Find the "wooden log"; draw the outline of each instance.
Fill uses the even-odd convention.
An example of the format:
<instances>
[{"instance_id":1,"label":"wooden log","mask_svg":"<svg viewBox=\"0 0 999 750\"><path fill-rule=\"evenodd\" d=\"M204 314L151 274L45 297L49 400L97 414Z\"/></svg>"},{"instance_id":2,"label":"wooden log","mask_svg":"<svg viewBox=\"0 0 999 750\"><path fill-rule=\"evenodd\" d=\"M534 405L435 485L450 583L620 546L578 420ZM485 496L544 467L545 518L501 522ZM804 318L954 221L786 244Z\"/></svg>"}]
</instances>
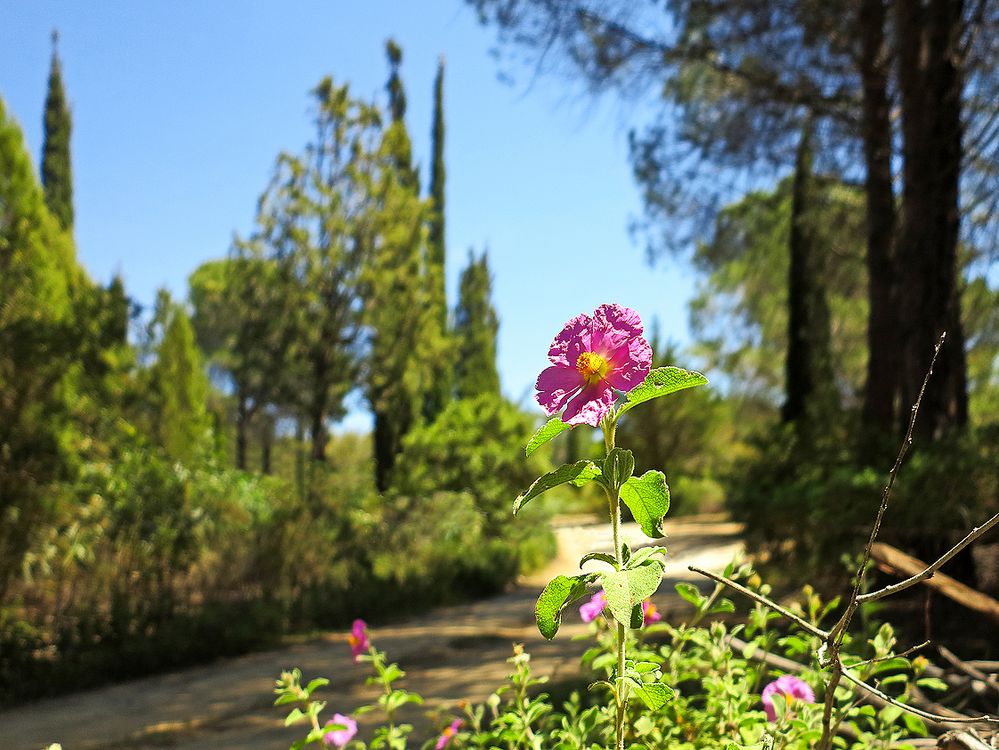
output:
<instances>
[{"instance_id":1,"label":"wooden log","mask_svg":"<svg viewBox=\"0 0 999 750\"><path fill-rule=\"evenodd\" d=\"M938 571L923 581L924 584L965 607L982 615L995 623L999 623L999 601L968 586L941 572ZM904 578L916 575L927 568L928 564L892 546L882 542L877 542L872 547L871 556L883 571Z\"/></svg>"},{"instance_id":2,"label":"wooden log","mask_svg":"<svg viewBox=\"0 0 999 750\"><path fill-rule=\"evenodd\" d=\"M951 731L940 736L937 746L938 750L994 750L995 745L984 741L980 738L966 731Z\"/></svg>"}]
</instances>

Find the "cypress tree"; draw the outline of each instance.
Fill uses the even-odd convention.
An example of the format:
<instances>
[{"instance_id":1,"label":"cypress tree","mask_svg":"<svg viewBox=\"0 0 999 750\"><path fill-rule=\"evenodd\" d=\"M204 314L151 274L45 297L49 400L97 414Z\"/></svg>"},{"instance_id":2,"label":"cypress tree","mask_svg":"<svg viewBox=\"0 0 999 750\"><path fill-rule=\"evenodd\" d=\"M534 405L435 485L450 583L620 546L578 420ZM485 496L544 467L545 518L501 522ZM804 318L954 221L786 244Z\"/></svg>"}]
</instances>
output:
<instances>
[{"instance_id":1,"label":"cypress tree","mask_svg":"<svg viewBox=\"0 0 999 750\"><path fill-rule=\"evenodd\" d=\"M412 165L411 141L404 120L407 98L398 72L403 53L391 39L387 44L390 75L387 87L391 120L384 134L378 156L379 167L374 192L376 205L367 288L366 315L370 336L367 393L374 417L373 437L376 487L386 490L405 435L426 416L441 359L446 356L447 346L435 317L433 276L429 269L427 241L430 205L420 197L418 174Z\"/></svg>"},{"instance_id":2,"label":"cypress tree","mask_svg":"<svg viewBox=\"0 0 999 750\"><path fill-rule=\"evenodd\" d=\"M44 115L44 140L41 164L41 174L47 205L63 229L71 230L74 222L72 171L70 155L71 117L62 80L61 65L57 49L58 33L53 30L52 39L53 46Z\"/></svg>"},{"instance_id":3,"label":"cypress tree","mask_svg":"<svg viewBox=\"0 0 999 750\"><path fill-rule=\"evenodd\" d=\"M830 312L826 284L825 248L821 247L814 228L817 192L814 188L812 142L814 125L809 121L804 125L799 143L792 189L791 219L789 233L788 316L788 345L786 359L786 400L782 408L782 419L787 422L798 422L803 434L809 434L837 407L831 351Z\"/></svg>"},{"instance_id":4,"label":"cypress tree","mask_svg":"<svg viewBox=\"0 0 999 750\"><path fill-rule=\"evenodd\" d=\"M400 75L400 70L402 59L402 50L392 38L386 42L386 52L390 69L390 76L385 88L388 93L391 122L388 132L393 141L390 148L404 185L419 192L419 176L412 163L412 143L405 125L405 116L407 108L407 100L404 87Z\"/></svg>"},{"instance_id":5,"label":"cypress tree","mask_svg":"<svg viewBox=\"0 0 999 750\"><path fill-rule=\"evenodd\" d=\"M444 60L441 56L434 84L434 111L432 129L432 157L430 186L431 210L428 232L427 269L433 317L442 339L448 338L448 311L446 291L445 199L446 171L444 157L445 126L443 108L443 92ZM453 384L453 363L446 353L450 352L450 347L445 347L443 355L435 361L435 374L428 393L424 416L431 423L446 405L451 395Z\"/></svg>"},{"instance_id":6,"label":"cypress tree","mask_svg":"<svg viewBox=\"0 0 999 750\"><path fill-rule=\"evenodd\" d=\"M36 529L57 511L50 484L66 472L65 438L70 425L69 383L76 351L71 301L73 250L71 241L48 210L19 126L7 116L4 102L0 98L0 204L4 212L0 224L0 426L0 516L5 520L0 525L0 604L10 603L6 597L7 586L21 569L21 562Z\"/></svg>"},{"instance_id":7,"label":"cypress tree","mask_svg":"<svg viewBox=\"0 0 999 750\"><path fill-rule=\"evenodd\" d=\"M457 342L457 356L455 370L456 391L459 398L469 398L484 394L500 394L500 385L496 362L498 319L491 300L491 289L492 281L486 252L477 260L470 251L468 264L461 274L459 300L455 314L455 338Z\"/></svg>"},{"instance_id":8,"label":"cypress tree","mask_svg":"<svg viewBox=\"0 0 999 750\"><path fill-rule=\"evenodd\" d=\"M209 384L189 316L178 306L172 305L162 339L157 350L157 360L153 370L153 379L159 412L155 421L157 436L160 443L171 457L182 462L194 459L205 445L210 427L210 418L206 406Z\"/></svg>"}]
</instances>

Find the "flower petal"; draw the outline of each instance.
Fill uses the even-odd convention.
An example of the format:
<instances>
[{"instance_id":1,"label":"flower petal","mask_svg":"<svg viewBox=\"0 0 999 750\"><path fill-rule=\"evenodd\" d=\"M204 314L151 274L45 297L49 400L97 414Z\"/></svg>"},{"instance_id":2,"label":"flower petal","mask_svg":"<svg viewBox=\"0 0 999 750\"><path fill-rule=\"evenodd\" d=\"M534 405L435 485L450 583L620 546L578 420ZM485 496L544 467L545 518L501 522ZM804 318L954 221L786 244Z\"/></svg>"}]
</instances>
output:
<instances>
[{"instance_id":1,"label":"flower petal","mask_svg":"<svg viewBox=\"0 0 999 750\"><path fill-rule=\"evenodd\" d=\"M591 336L591 318L584 314L580 314L568 322L556 336L551 345L548 356L552 364L575 368L578 357L582 352L590 350Z\"/></svg>"},{"instance_id":2,"label":"flower petal","mask_svg":"<svg viewBox=\"0 0 999 750\"><path fill-rule=\"evenodd\" d=\"M614 405L616 398L613 388L605 381L601 381L592 385L588 385L569 401L565 411L562 416L562 421L571 425L585 424L595 427L599 426L600 421L603 417Z\"/></svg>"},{"instance_id":3,"label":"flower petal","mask_svg":"<svg viewBox=\"0 0 999 750\"><path fill-rule=\"evenodd\" d=\"M609 359L613 369L606 376L607 381L616 389L626 392L630 391L646 379L651 369L652 359L652 349L648 342L643 338L639 336L628 341L613 352Z\"/></svg>"},{"instance_id":4,"label":"flower petal","mask_svg":"<svg viewBox=\"0 0 999 750\"><path fill-rule=\"evenodd\" d=\"M640 317L635 310L616 304L604 304L597 308L593 313L591 343L593 350L603 354L615 351L629 340L642 335L643 327Z\"/></svg>"},{"instance_id":5,"label":"flower petal","mask_svg":"<svg viewBox=\"0 0 999 750\"><path fill-rule=\"evenodd\" d=\"M545 411L548 416L552 416L560 410L571 397L585 385L585 380L578 370L559 365L552 365L541 372L534 387L539 391L535 395L536 400Z\"/></svg>"}]
</instances>

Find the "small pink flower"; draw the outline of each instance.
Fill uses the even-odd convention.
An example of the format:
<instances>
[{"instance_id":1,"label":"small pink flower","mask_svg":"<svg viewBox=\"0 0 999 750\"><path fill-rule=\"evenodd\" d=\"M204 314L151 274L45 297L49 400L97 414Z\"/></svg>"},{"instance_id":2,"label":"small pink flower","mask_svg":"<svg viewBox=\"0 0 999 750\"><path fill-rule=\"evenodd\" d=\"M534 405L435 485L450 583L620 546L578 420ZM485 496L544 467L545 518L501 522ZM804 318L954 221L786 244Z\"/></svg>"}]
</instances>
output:
<instances>
[{"instance_id":1,"label":"small pink flower","mask_svg":"<svg viewBox=\"0 0 999 750\"><path fill-rule=\"evenodd\" d=\"M352 630L347 639L351 649L352 656L354 663L358 663L358 658L366 652L370 646L370 642L367 635L366 624L362 619L356 619L353 623Z\"/></svg>"},{"instance_id":2,"label":"small pink flower","mask_svg":"<svg viewBox=\"0 0 999 750\"><path fill-rule=\"evenodd\" d=\"M663 616L657 609L655 605L649 600L642 601L643 617L643 626L647 626L662 620Z\"/></svg>"},{"instance_id":3,"label":"small pink flower","mask_svg":"<svg viewBox=\"0 0 999 750\"><path fill-rule=\"evenodd\" d=\"M536 399L549 417L566 407L561 420L570 425L587 424L596 428L605 414L612 409L617 396L615 391L628 392L641 383L651 370L652 348L642 336L643 328L639 315L633 310L616 304L604 304L595 310L592 317L582 314L569 321L553 341L548 355L552 365L541 372L536 382Z\"/></svg>"},{"instance_id":4,"label":"small pink flower","mask_svg":"<svg viewBox=\"0 0 999 750\"><path fill-rule=\"evenodd\" d=\"M462 725L462 719L455 719L449 727L445 728L435 744L435 750L441 750L448 745L450 741L456 734Z\"/></svg>"},{"instance_id":5,"label":"small pink flower","mask_svg":"<svg viewBox=\"0 0 999 750\"><path fill-rule=\"evenodd\" d=\"M324 734L323 739L323 743L327 746L342 747L354 737L357 732L357 725L356 721L349 717L336 713L324 728L334 725L340 725L344 727L343 729L332 729Z\"/></svg>"},{"instance_id":6,"label":"small pink flower","mask_svg":"<svg viewBox=\"0 0 999 750\"><path fill-rule=\"evenodd\" d=\"M607 604L604 591L600 590L593 595L589 601L580 606L579 610L581 618L585 623L589 623L596 619L603 611Z\"/></svg>"},{"instance_id":7,"label":"small pink flower","mask_svg":"<svg viewBox=\"0 0 999 750\"><path fill-rule=\"evenodd\" d=\"M770 722L776 722L777 718L772 699L773 695L779 693L783 695L787 704L790 705L795 699L805 703L815 703L815 697L811 687L801 679L792 675L784 675L779 677L774 681L765 686L762 692L762 700L767 717Z\"/></svg>"}]
</instances>

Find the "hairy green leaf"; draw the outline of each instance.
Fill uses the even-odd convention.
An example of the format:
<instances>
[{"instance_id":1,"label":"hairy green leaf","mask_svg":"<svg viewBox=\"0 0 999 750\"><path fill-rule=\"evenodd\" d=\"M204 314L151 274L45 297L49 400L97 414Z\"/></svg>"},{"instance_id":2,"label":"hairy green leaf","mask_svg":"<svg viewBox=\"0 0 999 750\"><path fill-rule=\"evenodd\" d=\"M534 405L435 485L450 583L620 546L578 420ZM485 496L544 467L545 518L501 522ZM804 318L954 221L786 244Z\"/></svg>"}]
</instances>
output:
<instances>
[{"instance_id":1,"label":"hairy green leaf","mask_svg":"<svg viewBox=\"0 0 999 750\"><path fill-rule=\"evenodd\" d=\"M707 378L700 373L671 366L653 369L643 382L626 394L626 401L617 412L619 416L638 404L685 389L707 384Z\"/></svg>"},{"instance_id":2,"label":"hairy green leaf","mask_svg":"<svg viewBox=\"0 0 999 750\"><path fill-rule=\"evenodd\" d=\"M526 447L526 455L529 456L538 448L542 445L548 442L564 431L572 427L565 423L557 416L551 419L536 431L529 441Z\"/></svg>"},{"instance_id":3,"label":"hairy green leaf","mask_svg":"<svg viewBox=\"0 0 999 750\"><path fill-rule=\"evenodd\" d=\"M565 464L535 480L530 487L515 499L513 506L513 513L515 516L525 504L535 497L559 485L571 482L578 486L600 475L599 468L591 461L584 459L571 464Z\"/></svg>"},{"instance_id":4,"label":"hairy green leaf","mask_svg":"<svg viewBox=\"0 0 999 750\"><path fill-rule=\"evenodd\" d=\"M608 606L617 621L627 626L631 626L633 609L658 589L663 571L662 565L650 560L649 564L604 575L602 581Z\"/></svg>"},{"instance_id":5,"label":"hairy green leaf","mask_svg":"<svg viewBox=\"0 0 999 750\"><path fill-rule=\"evenodd\" d=\"M537 624L539 631L546 639L550 640L554 638L559 628L563 609L573 602L583 597L587 592L587 585L596 579L596 574L587 574L568 577L560 574L550 581L542 592L537 601L535 611Z\"/></svg>"},{"instance_id":6,"label":"hairy green leaf","mask_svg":"<svg viewBox=\"0 0 999 750\"><path fill-rule=\"evenodd\" d=\"M617 562L613 555L611 555L606 553L592 552L584 555L580 560L579 567L582 568L586 562L593 560L598 560L607 563L616 568Z\"/></svg>"},{"instance_id":7,"label":"hairy green leaf","mask_svg":"<svg viewBox=\"0 0 999 750\"><path fill-rule=\"evenodd\" d=\"M674 691L666 685L658 682L648 683L643 683L638 681L633 678L627 678L627 681L633 691L651 711L657 711L663 707L674 695Z\"/></svg>"},{"instance_id":8,"label":"hairy green leaf","mask_svg":"<svg viewBox=\"0 0 999 750\"><path fill-rule=\"evenodd\" d=\"M620 488L620 497L630 510L646 535L652 538L661 538L663 534L661 524L670 506L670 495L665 476L662 472L653 470L647 472L640 477L632 477Z\"/></svg>"},{"instance_id":9,"label":"hairy green leaf","mask_svg":"<svg viewBox=\"0 0 999 750\"><path fill-rule=\"evenodd\" d=\"M617 491L633 474L635 463L633 453L629 450L618 448L613 448L603 461L602 472L606 485L613 491Z\"/></svg>"}]
</instances>

